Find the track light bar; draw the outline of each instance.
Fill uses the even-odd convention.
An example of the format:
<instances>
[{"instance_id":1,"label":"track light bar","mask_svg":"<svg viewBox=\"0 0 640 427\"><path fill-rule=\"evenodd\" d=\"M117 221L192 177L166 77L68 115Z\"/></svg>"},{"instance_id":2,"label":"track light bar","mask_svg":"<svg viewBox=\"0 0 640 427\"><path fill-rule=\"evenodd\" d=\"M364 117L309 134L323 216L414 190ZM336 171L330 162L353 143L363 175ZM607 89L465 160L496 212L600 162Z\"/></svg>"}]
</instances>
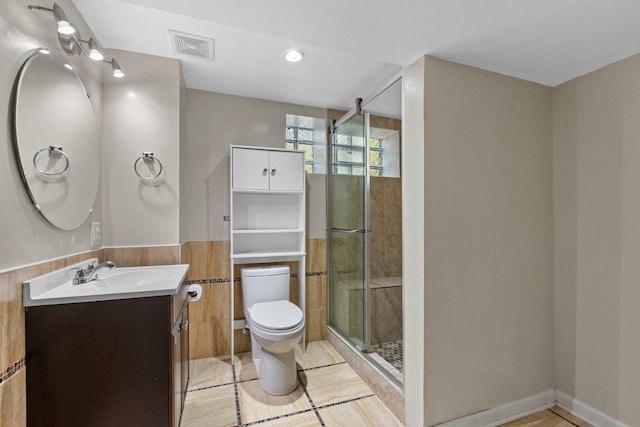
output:
<instances>
[{"instance_id":1,"label":"track light bar","mask_svg":"<svg viewBox=\"0 0 640 427\"><path fill-rule=\"evenodd\" d=\"M121 78L125 75L117 61L113 58L109 61L105 59L104 54L97 40L91 38L87 41L82 39L76 26L70 22L62 8L57 3L53 3L52 9L36 5L28 5L29 9L49 12L53 14L57 27L58 37L64 51L68 54L76 56L83 54L95 61L101 61L111 64L114 77ZM89 47L87 49L82 45L83 43Z\"/></svg>"}]
</instances>

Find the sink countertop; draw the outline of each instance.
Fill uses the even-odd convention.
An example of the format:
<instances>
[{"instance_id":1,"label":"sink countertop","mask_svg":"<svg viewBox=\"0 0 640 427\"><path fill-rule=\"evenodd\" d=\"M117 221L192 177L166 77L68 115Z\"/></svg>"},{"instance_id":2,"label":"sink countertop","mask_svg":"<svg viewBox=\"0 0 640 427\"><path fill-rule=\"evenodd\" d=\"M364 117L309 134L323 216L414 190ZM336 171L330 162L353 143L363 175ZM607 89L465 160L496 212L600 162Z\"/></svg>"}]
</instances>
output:
<instances>
[{"instance_id":1,"label":"sink countertop","mask_svg":"<svg viewBox=\"0 0 640 427\"><path fill-rule=\"evenodd\" d=\"M98 279L84 284L72 285L72 279L75 274L74 268L79 267L85 268L88 264L98 260L91 259L23 282L23 307L102 301L170 295L175 295L186 277L189 268L189 264L115 268L110 270L105 268L98 270Z\"/></svg>"}]
</instances>

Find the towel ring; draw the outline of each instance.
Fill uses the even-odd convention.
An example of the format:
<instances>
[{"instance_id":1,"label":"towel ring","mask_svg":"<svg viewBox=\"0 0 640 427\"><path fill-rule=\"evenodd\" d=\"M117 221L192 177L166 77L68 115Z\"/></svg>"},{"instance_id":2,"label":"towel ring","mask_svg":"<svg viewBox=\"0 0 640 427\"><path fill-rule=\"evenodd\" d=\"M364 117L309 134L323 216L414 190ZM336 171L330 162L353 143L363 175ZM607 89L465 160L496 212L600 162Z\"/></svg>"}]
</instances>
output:
<instances>
[{"instance_id":1,"label":"towel ring","mask_svg":"<svg viewBox=\"0 0 640 427\"><path fill-rule=\"evenodd\" d=\"M138 177L143 180L148 181L153 180L159 177L163 170L163 166L159 159L151 152L143 152L141 156L135 161L134 166L134 170ZM138 171L137 167L141 159L145 163L150 164L156 162L159 164L159 170L156 175L150 176L142 176Z\"/></svg>"},{"instance_id":2,"label":"towel ring","mask_svg":"<svg viewBox=\"0 0 640 427\"><path fill-rule=\"evenodd\" d=\"M50 176L56 176L64 174L69 168L70 163L69 159L63 151L63 147L50 146L40 150L36 152L33 158L33 164L35 168L39 173ZM62 171L54 172L50 172L43 170L38 167L36 162L38 155L44 151L48 151L49 157L57 159L61 158L65 158L65 166Z\"/></svg>"}]
</instances>

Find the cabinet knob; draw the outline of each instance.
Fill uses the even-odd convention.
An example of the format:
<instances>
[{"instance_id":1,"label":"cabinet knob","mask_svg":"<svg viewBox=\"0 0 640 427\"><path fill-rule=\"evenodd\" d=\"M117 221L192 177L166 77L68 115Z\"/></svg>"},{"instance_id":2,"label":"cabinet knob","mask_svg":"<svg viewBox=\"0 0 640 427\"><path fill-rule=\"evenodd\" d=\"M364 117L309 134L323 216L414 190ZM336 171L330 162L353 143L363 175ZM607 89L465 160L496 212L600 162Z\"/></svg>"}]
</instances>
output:
<instances>
[{"instance_id":1,"label":"cabinet knob","mask_svg":"<svg viewBox=\"0 0 640 427\"><path fill-rule=\"evenodd\" d=\"M186 329L187 331L189 326L189 322L187 319L183 324L183 325L182 329L186 331Z\"/></svg>"},{"instance_id":2,"label":"cabinet knob","mask_svg":"<svg viewBox=\"0 0 640 427\"><path fill-rule=\"evenodd\" d=\"M276 169L274 168L272 169L271 170L271 176L275 176L276 172Z\"/></svg>"},{"instance_id":3,"label":"cabinet knob","mask_svg":"<svg viewBox=\"0 0 640 427\"><path fill-rule=\"evenodd\" d=\"M265 167L263 170L263 176L266 176L268 171L267 167L266 169Z\"/></svg>"}]
</instances>

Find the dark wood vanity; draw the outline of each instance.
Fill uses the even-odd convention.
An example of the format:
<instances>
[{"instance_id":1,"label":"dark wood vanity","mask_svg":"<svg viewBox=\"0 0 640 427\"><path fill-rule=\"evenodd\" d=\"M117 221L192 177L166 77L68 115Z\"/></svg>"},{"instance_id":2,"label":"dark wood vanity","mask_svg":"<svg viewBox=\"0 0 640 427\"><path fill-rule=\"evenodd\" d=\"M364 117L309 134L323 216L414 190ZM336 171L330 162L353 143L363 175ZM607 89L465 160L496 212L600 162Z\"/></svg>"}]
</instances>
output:
<instances>
[{"instance_id":1,"label":"dark wood vanity","mask_svg":"<svg viewBox=\"0 0 640 427\"><path fill-rule=\"evenodd\" d=\"M26 307L27 424L32 427L80 426L85 427L178 427L183 409L189 373L189 340L188 336L189 308L186 281L182 281L175 295L155 296L103 301Z\"/></svg>"}]
</instances>

